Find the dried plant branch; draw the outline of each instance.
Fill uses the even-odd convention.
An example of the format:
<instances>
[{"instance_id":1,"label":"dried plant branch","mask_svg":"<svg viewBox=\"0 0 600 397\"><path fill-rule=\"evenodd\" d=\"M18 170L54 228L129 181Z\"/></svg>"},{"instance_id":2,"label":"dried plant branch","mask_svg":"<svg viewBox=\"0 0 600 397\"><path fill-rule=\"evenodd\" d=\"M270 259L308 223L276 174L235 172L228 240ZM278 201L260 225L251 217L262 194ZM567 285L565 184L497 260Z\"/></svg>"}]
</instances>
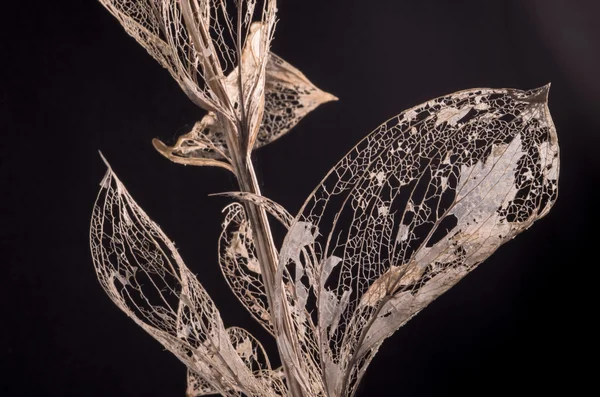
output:
<instances>
[{"instance_id":1,"label":"dried plant branch","mask_svg":"<svg viewBox=\"0 0 600 397\"><path fill-rule=\"evenodd\" d=\"M138 42L173 75L187 95L209 113L170 148L155 138L154 146L164 157L181 164L222 167L236 174L240 192L224 193L240 202L227 205L219 245L219 261L224 277L239 300L276 341L283 368L273 369L261 344L245 330L235 327L225 328L212 300L183 262L173 244L133 200L109 166L93 212L90 236L92 255L100 283L116 305L178 357L188 367L188 395L330 397L353 396L367 368L383 341L422 309L465 276L500 247L547 214L556 199L559 167L557 135L547 107L548 86L526 92L514 89L472 89L437 98L401 113L372 132L339 162L311 194L295 218L280 205L262 196L250 156L253 149L277 140L319 105L337 98L316 88L302 73L269 51L275 23L275 0L100 0ZM280 248L276 249L267 214L282 223L288 231Z\"/></svg>"}]
</instances>

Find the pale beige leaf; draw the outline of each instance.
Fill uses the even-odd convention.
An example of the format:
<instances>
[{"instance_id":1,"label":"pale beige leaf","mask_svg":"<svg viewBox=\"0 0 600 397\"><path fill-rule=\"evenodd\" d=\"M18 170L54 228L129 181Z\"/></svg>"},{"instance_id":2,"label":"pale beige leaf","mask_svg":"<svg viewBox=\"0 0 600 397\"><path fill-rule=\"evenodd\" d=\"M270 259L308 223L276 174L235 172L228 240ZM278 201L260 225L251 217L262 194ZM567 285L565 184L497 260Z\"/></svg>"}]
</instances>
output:
<instances>
[{"instance_id":1,"label":"pale beige leaf","mask_svg":"<svg viewBox=\"0 0 600 397\"><path fill-rule=\"evenodd\" d=\"M290 227L294 219L292 215L283 207L279 204L263 196L259 196L255 194L246 192L225 192L213 194L215 196L227 196L232 197L242 202L255 204L263 208L283 225L287 228Z\"/></svg>"},{"instance_id":2,"label":"pale beige leaf","mask_svg":"<svg viewBox=\"0 0 600 397\"><path fill-rule=\"evenodd\" d=\"M237 203L233 203L224 208L225 218L222 225L223 229L219 241L219 263L223 274L232 291L244 306L263 327L273 334L273 327L268 306L268 302L262 278L251 228L246 216L243 206Z\"/></svg>"},{"instance_id":3,"label":"pale beige leaf","mask_svg":"<svg viewBox=\"0 0 600 397\"><path fill-rule=\"evenodd\" d=\"M434 99L404 112L382 125L362 141L334 167L306 202L288 233L280 252L280 266L299 267L305 272L322 275L319 283L307 278L318 302L319 318L319 354L328 369L342 383L327 383L327 389L337 395L352 395L370 361L384 339L491 255L495 250L547 214L556 199L559 167L557 135L547 107L548 86L529 91L509 89L473 89ZM311 351L311 347L300 342L302 351ZM310 363L300 363L298 367L310 369ZM344 299L350 293L355 297L346 303ZM302 257L303 250L315 254Z\"/></svg>"},{"instance_id":4,"label":"pale beige leaf","mask_svg":"<svg viewBox=\"0 0 600 397\"><path fill-rule=\"evenodd\" d=\"M275 54L271 54L267 64L265 95L265 112L262 125L258 135L255 147L261 147L274 141L287 133L294 127L309 113L322 104L338 100L335 96L321 90L311 83L306 76L293 66Z\"/></svg>"},{"instance_id":5,"label":"pale beige leaf","mask_svg":"<svg viewBox=\"0 0 600 397\"><path fill-rule=\"evenodd\" d=\"M226 330L228 335L234 348L248 369L254 374L258 374L272 372L270 361L261 343L256 338L243 328L235 327L231 327Z\"/></svg>"},{"instance_id":6,"label":"pale beige leaf","mask_svg":"<svg viewBox=\"0 0 600 397\"><path fill-rule=\"evenodd\" d=\"M111 300L135 322L176 356L199 378L199 391L217 391L224 396L236 396L241 392L255 396L277 396L276 389L263 373L255 374L249 365L250 356L239 348L239 342L224 328L219 312L201 284L183 262L174 245L159 228L136 203L110 168L101 184L101 189L93 211L90 233L90 243L94 264L99 281ZM243 335L248 338L247 332L237 329L236 335ZM268 371L269 367L257 366L257 370Z\"/></svg>"},{"instance_id":7,"label":"pale beige leaf","mask_svg":"<svg viewBox=\"0 0 600 397\"><path fill-rule=\"evenodd\" d=\"M195 129L191 132L179 138L178 143L171 148L156 138L152 140L152 144L157 151L169 160L179 164L197 166L211 166L224 168L234 173L231 163L224 159L223 161L199 155L201 153L214 150L214 145L210 142L203 139L195 133Z\"/></svg>"},{"instance_id":8,"label":"pale beige leaf","mask_svg":"<svg viewBox=\"0 0 600 397\"><path fill-rule=\"evenodd\" d=\"M291 65L277 56L271 53L268 60L266 71L264 114L252 148L258 148L269 144L287 133L295 126L309 113L324 103L337 100L336 97L317 88L299 71ZM189 159L196 158L228 159L229 154L226 146L223 129L219 126L214 113L209 112L202 120L196 123L191 132L180 137L175 145L169 149L172 153ZM230 84L232 92L236 90L235 85ZM235 81L228 77L227 81ZM237 75L237 69L233 74Z\"/></svg>"}]
</instances>

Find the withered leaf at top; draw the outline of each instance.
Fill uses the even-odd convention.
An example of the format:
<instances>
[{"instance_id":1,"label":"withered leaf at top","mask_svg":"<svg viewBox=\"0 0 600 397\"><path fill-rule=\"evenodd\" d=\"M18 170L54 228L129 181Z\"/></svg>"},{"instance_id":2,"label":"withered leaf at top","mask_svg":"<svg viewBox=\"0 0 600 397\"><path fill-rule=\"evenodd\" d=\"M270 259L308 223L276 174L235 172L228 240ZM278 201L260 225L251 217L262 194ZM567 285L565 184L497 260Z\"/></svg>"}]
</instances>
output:
<instances>
[{"instance_id":1,"label":"withered leaf at top","mask_svg":"<svg viewBox=\"0 0 600 397\"><path fill-rule=\"evenodd\" d=\"M336 97L319 89L310 82L303 73L276 55L271 52L267 63L265 89L265 106L262 121L253 148L259 148L272 142L289 132L302 118L322 104L328 102L337 100ZM181 136L174 145L169 147L157 139L153 141L155 147L159 152L172 161L188 165L220 165L215 163L208 164L204 159L219 160L222 165L229 160L223 131L218 122L216 115L210 111L205 117L196 123L190 132Z\"/></svg>"}]
</instances>

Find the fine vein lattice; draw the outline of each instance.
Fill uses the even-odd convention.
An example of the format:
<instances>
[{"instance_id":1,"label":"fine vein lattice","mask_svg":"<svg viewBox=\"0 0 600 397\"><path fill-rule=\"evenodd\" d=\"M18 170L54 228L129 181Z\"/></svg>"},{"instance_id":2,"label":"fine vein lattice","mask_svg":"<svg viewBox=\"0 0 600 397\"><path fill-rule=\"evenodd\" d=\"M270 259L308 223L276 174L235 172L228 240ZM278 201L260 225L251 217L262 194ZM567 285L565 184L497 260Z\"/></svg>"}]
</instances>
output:
<instances>
[{"instance_id":1,"label":"fine vein lattice","mask_svg":"<svg viewBox=\"0 0 600 397\"><path fill-rule=\"evenodd\" d=\"M309 289L317 303L319 326L315 337L322 342L312 354L322 362L327 362L336 395L352 393L381 342L433 300L457 282L498 248L548 212L557 196L558 159L557 137L546 106L548 87L530 91L479 89L461 92L437 99L406 111L379 127L341 160L309 198L292 226L280 253L280 265L293 264L296 272L305 273L307 284L300 287L305 295ZM310 328L310 318L299 318L298 333ZM308 250L309 255L298 255L299 247Z\"/></svg>"},{"instance_id":2,"label":"fine vein lattice","mask_svg":"<svg viewBox=\"0 0 600 397\"><path fill-rule=\"evenodd\" d=\"M113 302L147 332L159 341L188 367L188 389L190 395L219 394L230 396L238 396L240 392L250 396L271 396L286 395L285 386L278 371L273 370L260 343L246 331L238 327L225 328L217 309L205 290L185 265L173 244L135 202L110 168L101 184L102 188L95 206L91 226L91 245L94 262L99 281Z\"/></svg>"},{"instance_id":3,"label":"fine vein lattice","mask_svg":"<svg viewBox=\"0 0 600 397\"><path fill-rule=\"evenodd\" d=\"M296 216L261 194L251 156L254 149L275 141L321 104L337 99L315 87L300 71L269 51L278 9L275 0L99 0L138 42L173 75L186 94L207 113L194 127L171 147L155 138L154 147L169 160L186 165L222 167L232 172L240 186L238 192L220 193L235 201L226 206L218 245L219 263L225 280L240 302L274 339L282 366L275 369L260 342L246 330L235 326L226 327L213 300L183 262L172 242L135 202L109 165L92 215L90 239L93 260L100 284L114 303L187 366L187 395L330 397L354 396L367 368L384 340L506 243L548 213L558 196L559 150L556 132L547 105L549 86L527 91L512 89L472 89L437 98L403 112L380 126L343 157L309 196ZM285 227L283 241L278 247L270 227L273 219Z\"/></svg>"}]
</instances>

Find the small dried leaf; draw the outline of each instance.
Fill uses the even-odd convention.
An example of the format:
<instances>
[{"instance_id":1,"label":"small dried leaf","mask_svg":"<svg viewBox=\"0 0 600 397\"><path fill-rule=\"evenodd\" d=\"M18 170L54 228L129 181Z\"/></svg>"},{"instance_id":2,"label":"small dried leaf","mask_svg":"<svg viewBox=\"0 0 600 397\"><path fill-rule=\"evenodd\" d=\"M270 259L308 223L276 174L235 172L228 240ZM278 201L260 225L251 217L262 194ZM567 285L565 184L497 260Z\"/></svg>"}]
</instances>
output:
<instances>
[{"instance_id":1,"label":"small dried leaf","mask_svg":"<svg viewBox=\"0 0 600 397\"><path fill-rule=\"evenodd\" d=\"M261 147L274 141L289 132L304 117L322 104L338 100L335 96L321 90L312 84L304 74L278 56L271 53L267 65L265 93L265 112L262 125L258 135L255 147Z\"/></svg>"},{"instance_id":2,"label":"small dried leaf","mask_svg":"<svg viewBox=\"0 0 600 397\"><path fill-rule=\"evenodd\" d=\"M265 329L273 334L273 327L271 320L265 288L260 273L260 269L251 229L244 210L243 206L237 203L233 203L224 208L225 218L222 225L223 229L219 241L219 263L225 279L236 296L244 306Z\"/></svg>"},{"instance_id":3,"label":"small dried leaf","mask_svg":"<svg viewBox=\"0 0 600 397\"><path fill-rule=\"evenodd\" d=\"M210 157L205 157L198 154L201 153L215 150L213 144L201 137L197 137L197 131L193 131L179 138L178 143L172 147L167 146L162 142L156 138L152 140L154 148L161 154L168 159L179 164L197 166L211 166L224 168L234 173L232 166L227 158L228 162L217 160Z\"/></svg>"},{"instance_id":4,"label":"small dried leaf","mask_svg":"<svg viewBox=\"0 0 600 397\"><path fill-rule=\"evenodd\" d=\"M301 265L300 256L304 247L312 245L319 233L317 228L312 224L308 222L295 222L289 230L280 253L280 262L285 265L291 258L295 264Z\"/></svg>"},{"instance_id":5,"label":"small dried leaf","mask_svg":"<svg viewBox=\"0 0 600 397\"><path fill-rule=\"evenodd\" d=\"M250 371L255 374L271 372L271 366L267 355L263 347L260 342L244 329L236 327L231 327L226 330L232 344L239 356Z\"/></svg>"},{"instance_id":6,"label":"small dried leaf","mask_svg":"<svg viewBox=\"0 0 600 397\"><path fill-rule=\"evenodd\" d=\"M283 225L288 229L291 225L294 218L287 210L277 203L265 197L246 192L226 192L214 194L216 196L227 196L232 197L240 201L245 202L252 203L265 209L268 213L274 217Z\"/></svg>"},{"instance_id":7,"label":"small dried leaf","mask_svg":"<svg viewBox=\"0 0 600 397\"><path fill-rule=\"evenodd\" d=\"M322 104L338 99L334 96L322 91L316 87L297 69L277 56L271 53L267 64L265 90L264 114L253 147L257 148L267 145L289 132L302 118ZM223 129L219 125L214 113L209 112L203 119L195 124L191 132L185 134L179 138L176 144L168 149L171 156L165 156L173 161L184 164L197 165L205 165L201 163L194 164L192 159L219 159L228 160L229 154L225 142ZM182 156L187 162L181 161ZM233 80L228 76L228 81Z\"/></svg>"}]
</instances>

